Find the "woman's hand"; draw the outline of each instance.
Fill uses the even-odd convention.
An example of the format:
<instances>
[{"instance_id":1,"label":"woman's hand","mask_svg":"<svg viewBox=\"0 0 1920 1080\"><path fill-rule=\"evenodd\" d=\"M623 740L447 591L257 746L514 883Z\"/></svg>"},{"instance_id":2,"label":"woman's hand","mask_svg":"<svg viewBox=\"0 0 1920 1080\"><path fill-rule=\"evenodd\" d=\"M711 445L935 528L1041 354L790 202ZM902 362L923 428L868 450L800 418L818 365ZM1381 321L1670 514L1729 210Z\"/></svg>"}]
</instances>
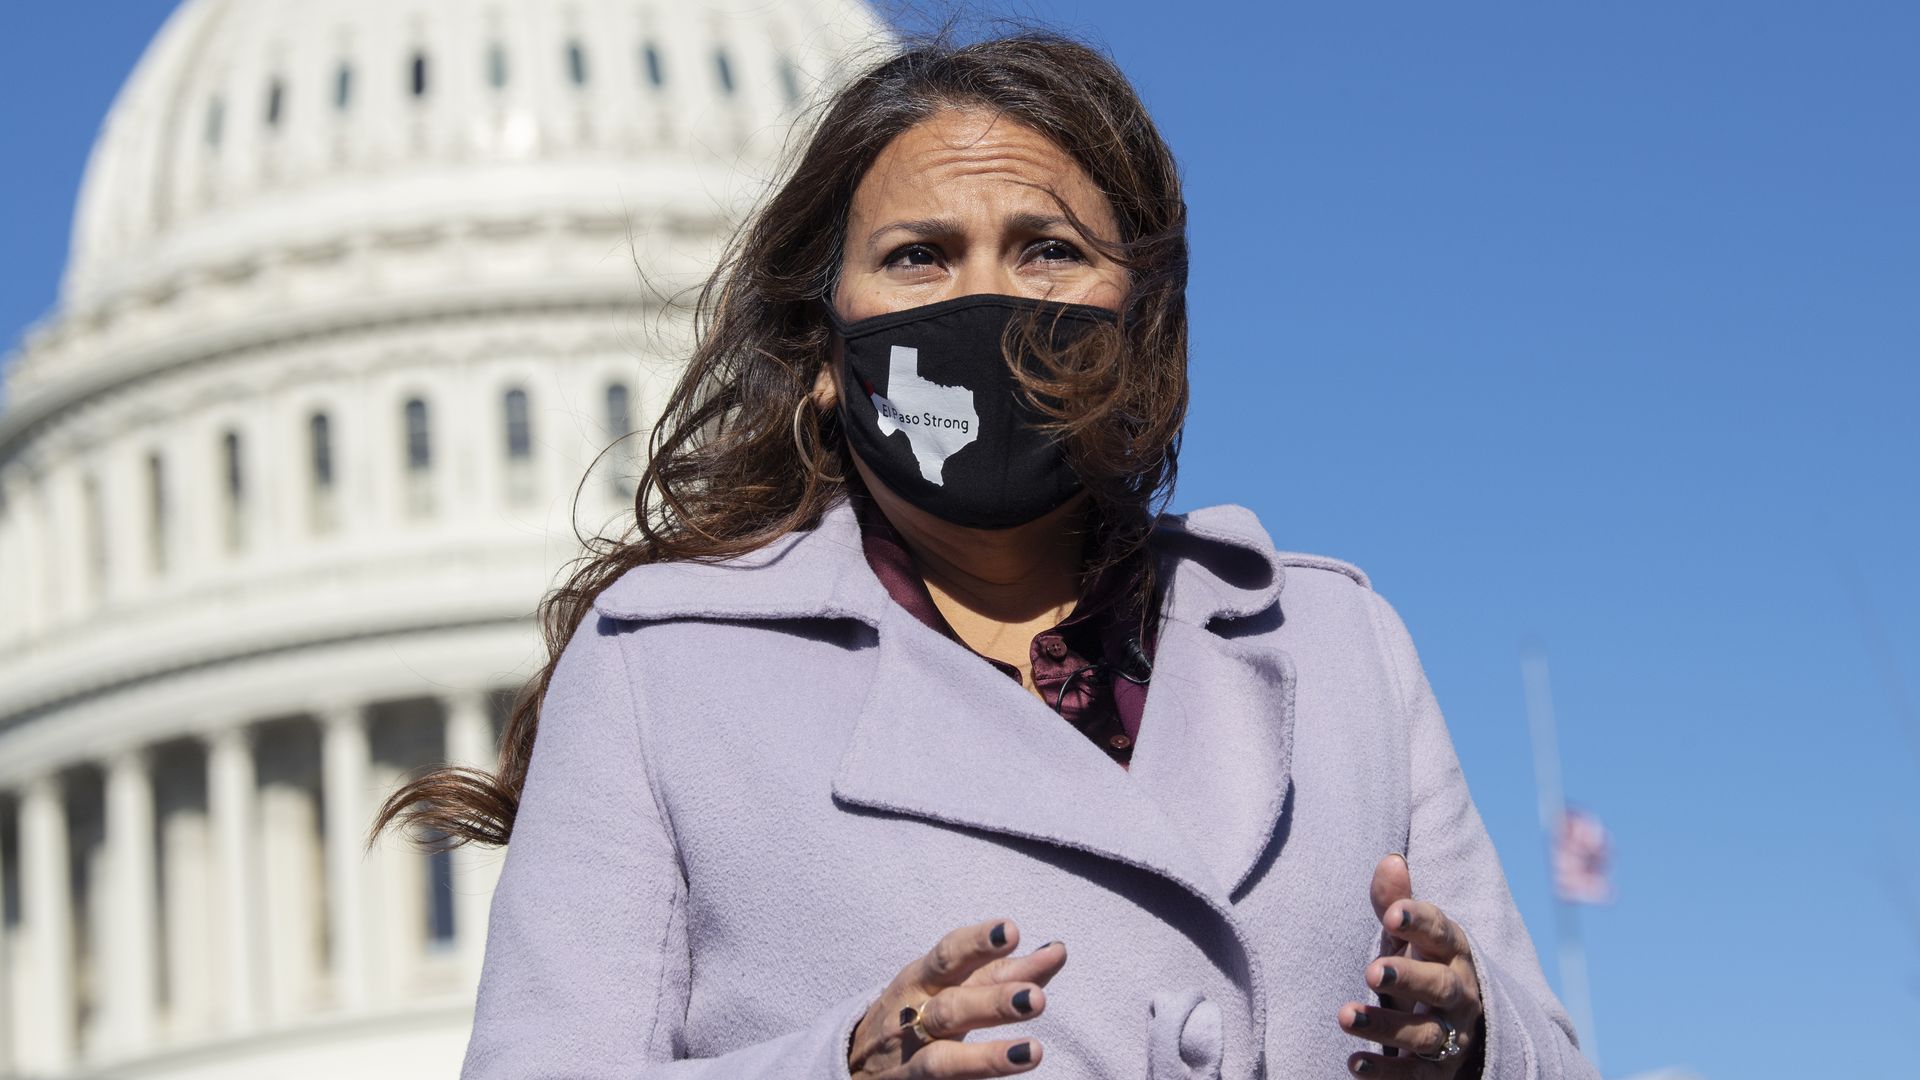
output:
<instances>
[{"instance_id":1,"label":"woman's hand","mask_svg":"<svg viewBox=\"0 0 1920 1080\"><path fill-rule=\"evenodd\" d=\"M853 1030L848 1061L853 1080L968 1080L1026 1072L1042 1060L1042 1046L1031 1038L972 1043L962 1041L969 1031L1037 1017L1045 1008L1044 984L1065 964L1066 948L1056 941L1019 958L1010 955L1018 942L1018 929L1011 920L993 920L949 931L929 952L905 966ZM933 1038L923 1042L910 1028L914 1007L921 1008L921 1027Z\"/></svg>"},{"instance_id":2,"label":"woman's hand","mask_svg":"<svg viewBox=\"0 0 1920 1080\"><path fill-rule=\"evenodd\" d=\"M1387 934L1403 943L1368 965L1364 978L1380 995L1382 1007L1369 1007L1353 1001L1341 1007L1339 1023L1349 1034L1416 1054L1435 1054L1444 1046L1445 1032L1437 1018L1444 1018L1456 1028L1456 1042L1463 1052L1448 1060L1435 1062L1404 1054L1395 1058L1363 1051L1349 1056L1348 1067L1354 1074L1372 1077L1472 1080L1482 1074L1484 1021L1481 993L1465 933L1435 905L1413 899L1409 872L1404 857L1391 853L1377 864L1370 890L1372 905ZM1402 1001L1412 1006L1407 1011L1396 1008Z\"/></svg>"}]
</instances>

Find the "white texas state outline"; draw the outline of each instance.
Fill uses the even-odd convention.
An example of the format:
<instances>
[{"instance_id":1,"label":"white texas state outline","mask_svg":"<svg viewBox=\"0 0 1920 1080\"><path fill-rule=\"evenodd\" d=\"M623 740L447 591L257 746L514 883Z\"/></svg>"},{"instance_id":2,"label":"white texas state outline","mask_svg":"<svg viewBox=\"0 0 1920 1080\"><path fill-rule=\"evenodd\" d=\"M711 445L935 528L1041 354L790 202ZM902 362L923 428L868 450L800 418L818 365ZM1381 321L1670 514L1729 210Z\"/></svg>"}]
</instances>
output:
<instances>
[{"instance_id":1,"label":"white texas state outline","mask_svg":"<svg viewBox=\"0 0 1920 1080\"><path fill-rule=\"evenodd\" d=\"M888 396L873 392L870 396L878 412L878 425L883 437L898 431L905 433L922 475L930 483L943 486L943 466L950 456L979 438L979 419L974 407L974 392L962 386L945 386L923 378L918 371L918 349L894 344L889 355Z\"/></svg>"}]
</instances>

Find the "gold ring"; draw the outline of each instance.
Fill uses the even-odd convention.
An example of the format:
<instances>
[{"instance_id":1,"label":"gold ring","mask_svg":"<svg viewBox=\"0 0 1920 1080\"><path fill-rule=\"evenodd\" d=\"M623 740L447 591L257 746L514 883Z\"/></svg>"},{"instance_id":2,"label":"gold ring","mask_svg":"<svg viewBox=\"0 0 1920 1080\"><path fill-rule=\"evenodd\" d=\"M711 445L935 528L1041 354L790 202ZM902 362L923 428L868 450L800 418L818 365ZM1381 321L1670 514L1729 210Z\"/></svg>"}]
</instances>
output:
<instances>
[{"instance_id":1,"label":"gold ring","mask_svg":"<svg viewBox=\"0 0 1920 1080\"><path fill-rule=\"evenodd\" d=\"M910 1006L908 1011L912 1012L912 1018L910 1022L903 1020L903 1026L907 1027L922 1043L935 1041L936 1037L931 1035L924 1026L925 1009L932 999L925 999L919 1006Z\"/></svg>"}]
</instances>

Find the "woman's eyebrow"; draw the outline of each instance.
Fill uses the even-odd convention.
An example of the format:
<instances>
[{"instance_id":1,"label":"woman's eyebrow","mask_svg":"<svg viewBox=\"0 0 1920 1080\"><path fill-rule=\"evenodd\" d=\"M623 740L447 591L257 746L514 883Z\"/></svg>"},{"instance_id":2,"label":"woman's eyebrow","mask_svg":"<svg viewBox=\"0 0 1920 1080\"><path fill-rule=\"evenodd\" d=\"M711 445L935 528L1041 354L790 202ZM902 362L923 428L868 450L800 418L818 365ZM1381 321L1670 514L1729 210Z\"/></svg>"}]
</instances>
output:
<instances>
[{"instance_id":1,"label":"woman's eyebrow","mask_svg":"<svg viewBox=\"0 0 1920 1080\"><path fill-rule=\"evenodd\" d=\"M870 247L878 243L881 237L893 230L904 231L918 238L925 238L951 235L961 231L962 227L956 220L948 218L931 218L891 222L871 232L868 243ZM1010 231L1035 233L1070 227L1070 222L1063 216L1026 211L1009 214L1004 222Z\"/></svg>"},{"instance_id":2,"label":"woman's eyebrow","mask_svg":"<svg viewBox=\"0 0 1920 1080\"><path fill-rule=\"evenodd\" d=\"M907 232L919 238L925 238L952 234L960 231L961 227L955 219L941 218L898 221L886 224L873 231L868 242L870 247L877 243L882 236L889 232L898 230Z\"/></svg>"},{"instance_id":3,"label":"woman's eyebrow","mask_svg":"<svg viewBox=\"0 0 1920 1080\"><path fill-rule=\"evenodd\" d=\"M1070 222L1063 216L1042 214L1030 212L1017 212L1008 216L1007 223L1014 231L1027 232L1045 232L1070 226Z\"/></svg>"}]
</instances>

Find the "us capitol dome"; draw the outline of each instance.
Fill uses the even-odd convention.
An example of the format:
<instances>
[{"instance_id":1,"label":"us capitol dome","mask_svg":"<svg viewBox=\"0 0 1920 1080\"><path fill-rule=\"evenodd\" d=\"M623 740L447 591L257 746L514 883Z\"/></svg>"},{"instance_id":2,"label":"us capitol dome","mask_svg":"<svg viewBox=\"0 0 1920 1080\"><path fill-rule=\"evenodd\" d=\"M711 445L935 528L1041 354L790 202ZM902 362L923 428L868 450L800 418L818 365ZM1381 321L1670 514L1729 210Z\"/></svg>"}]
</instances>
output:
<instances>
[{"instance_id":1,"label":"us capitol dome","mask_svg":"<svg viewBox=\"0 0 1920 1080\"><path fill-rule=\"evenodd\" d=\"M649 425L675 375L686 324L671 300L705 275L730 227L776 173L796 115L887 31L859 0L185 0L151 43L104 120L85 174L58 303L6 359L0 459L0 1077L455 1077L465 1048L499 852L468 847L428 857L392 833L364 854L373 808L413 770L442 760L492 766L504 712L545 655L532 613L583 536L624 533Z\"/></svg>"}]
</instances>

